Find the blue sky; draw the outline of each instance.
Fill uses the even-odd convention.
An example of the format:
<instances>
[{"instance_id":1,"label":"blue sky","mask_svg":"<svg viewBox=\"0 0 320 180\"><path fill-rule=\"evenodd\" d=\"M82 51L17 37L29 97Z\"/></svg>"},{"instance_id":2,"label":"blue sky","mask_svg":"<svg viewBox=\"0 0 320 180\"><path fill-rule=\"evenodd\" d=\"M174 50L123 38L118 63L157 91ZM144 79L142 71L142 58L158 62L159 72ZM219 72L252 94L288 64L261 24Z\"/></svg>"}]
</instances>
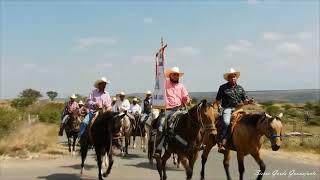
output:
<instances>
[{"instance_id":1,"label":"blue sky","mask_svg":"<svg viewBox=\"0 0 320 180\"><path fill-rule=\"evenodd\" d=\"M319 1L315 0L300 1L251 1L182 1L166 2L154 1L150 2L144 1L83 1L77 2L72 0L46 1L42 2L35 0L30 2L1 0L0 30L1 34L1 81L0 98L15 98L23 89L30 88L39 90L44 94L50 90L58 91L61 98L73 93L86 95L91 91L94 80L105 75L112 83L107 87L112 95L122 90L128 93L139 92L144 92L154 87L154 55L160 44L160 38L163 37L168 46L166 53L166 67L178 66L186 74L181 80L189 91L216 91L224 81L221 75L232 67L241 71L239 82L247 90L296 89L320 88L319 57Z\"/></svg>"}]
</instances>

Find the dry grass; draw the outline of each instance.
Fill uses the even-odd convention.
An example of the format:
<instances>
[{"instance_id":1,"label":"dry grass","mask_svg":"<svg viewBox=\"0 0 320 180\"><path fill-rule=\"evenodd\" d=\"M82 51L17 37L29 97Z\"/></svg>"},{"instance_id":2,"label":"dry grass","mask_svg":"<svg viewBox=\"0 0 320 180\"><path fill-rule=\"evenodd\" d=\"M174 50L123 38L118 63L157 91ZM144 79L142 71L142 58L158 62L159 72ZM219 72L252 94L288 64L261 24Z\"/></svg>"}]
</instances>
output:
<instances>
[{"instance_id":1,"label":"dry grass","mask_svg":"<svg viewBox=\"0 0 320 180\"><path fill-rule=\"evenodd\" d=\"M11 133L8 137L5 138L0 141L0 154L15 157L28 158L32 154L56 154L54 155L61 154L65 154L66 150L61 147L59 147L58 142L57 136L58 128L56 125L42 123L38 123L30 126L29 125L25 125L20 128L16 131Z\"/></svg>"}]
</instances>

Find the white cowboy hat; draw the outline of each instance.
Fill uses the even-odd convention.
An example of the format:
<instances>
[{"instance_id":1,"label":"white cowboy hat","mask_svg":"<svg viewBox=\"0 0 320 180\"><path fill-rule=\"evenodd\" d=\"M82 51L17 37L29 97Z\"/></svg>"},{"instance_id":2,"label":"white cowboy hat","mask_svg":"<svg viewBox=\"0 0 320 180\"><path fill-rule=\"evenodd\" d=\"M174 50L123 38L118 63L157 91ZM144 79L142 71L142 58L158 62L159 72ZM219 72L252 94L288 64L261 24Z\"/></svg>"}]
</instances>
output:
<instances>
[{"instance_id":1,"label":"white cowboy hat","mask_svg":"<svg viewBox=\"0 0 320 180\"><path fill-rule=\"evenodd\" d=\"M98 88L98 84L103 83L103 82L107 84L108 84L111 82L109 81L104 77L101 77L101 78L95 81L94 83L94 87L97 88Z\"/></svg>"},{"instance_id":2,"label":"white cowboy hat","mask_svg":"<svg viewBox=\"0 0 320 180\"><path fill-rule=\"evenodd\" d=\"M133 98L132 102L133 101L138 102L138 99L137 98Z\"/></svg>"},{"instance_id":3,"label":"white cowboy hat","mask_svg":"<svg viewBox=\"0 0 320 180\"><path fill-rule=\"evenodd\" d=\"M231 68L229 72L223 74L224 79L227 81L228 81L228 76L231 74L235 74L238 79L240 76L240 71L236 71L235 69Z\"/></svg>"},{"instance_id":4,"label":"white cowboy hat","mask_svg":"<svg viewBox=\"0 0 320 180\"><path fill-rule=\"evenodd\" d=\"M77 98L75 94L73 94L69 97L72 99L76 99Z\"/></svg>"},{"instance_id":5,"label":"white cowboy hat","mask_svg":"<svg viewBox=\"0 0 320 180\"><path fill-rule=\"evenodd\" d=\"M119 95L121 96L125 96L125 93L124 92L120 92Z\"/></svg>"},{"instance_id":6,"label":"white cowboy hat","mask_svg":"<svg viewBox=\"0 0 320 180\"><path fill-rule=\"evenodd\" d=\"M179 77L181 77L185 74L182 72L181 73L178 67L173 67L170 69L166 69L165 71L165 75L168 79L170 77L168 76L172 73L179 73Z\"/></svg>"},{"instance_id":7,"label":"white cowboy hat","mask_svg":"<svg viewBox=\"0 0 320 180\"><path fill-rule=\"evenodd\" d=\"M149 89L146 93L146 95L151 95L152 93Z\"/></svg>"},{"instance_id":8,"label":"white cowboy hat","mask_svg":"<svg viewBox=\"0 0 320 180\"><path fill-rule=\"evenodd\" d=\"M78 104L80 105L84 105L83 101L81 99Z\"/></svg>"},{"instance_id":9,"label":"white cowboy hat","mask_svg":"<svg viewBox=\"0 0 320 180\"><path fill-rule=\"evenodd\" d=\"M114 97L113 96L112 101L117 101L117 99L118 98Z\"/></svg>"}]
</instances>

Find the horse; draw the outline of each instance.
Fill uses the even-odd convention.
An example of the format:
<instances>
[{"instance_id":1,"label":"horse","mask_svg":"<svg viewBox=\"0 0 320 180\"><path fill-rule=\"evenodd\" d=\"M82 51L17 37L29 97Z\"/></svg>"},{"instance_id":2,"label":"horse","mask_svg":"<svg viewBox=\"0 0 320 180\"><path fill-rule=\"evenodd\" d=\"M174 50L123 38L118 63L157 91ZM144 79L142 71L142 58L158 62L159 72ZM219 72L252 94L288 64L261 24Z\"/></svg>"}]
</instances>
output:
<instances>
[{"instance_id":1,"label":"horse","mask_svg":"<svg viewBox=\"0 0 320 180\"><path fill-rule=\"evenodd\" d=\"M122 156L128 155L128 147L130 143L131 139L132 129L132 125L131 120L135 118L129 113L126 113L127 116L124 116L121 120L121 136L120 140L122 148L121 147L121 152Z\"/></svg>"},{"instance_id":2,"label":"horse","mask_svg":"<svg viewBox=\"0 0 320 180\"><path fill-rule=\"evenodd\" d=\"M187 113L182 115L179 121L178 121L174 130L173 138L171 139L166 138L165 140L164 147L166 147L163 156L156 156L157 165L157 169L161 180L167 179L166 168L166 162L170 157L172 153L177 153L178 157L185 169L186 173L187 179L191 179L193 174L193 167L198 155L198 151L200 150L201 142L200 130L202 129L206 132L211 131L214 127L212 117L208 115L213 108L206 100L202 100L201 102L190 109Z\"/></svg>"},{"instance_id":3,"label":"horse","mask_svg":"<svg viewBox=\"0 0 320 180\"><path fill-rule=\"evenodd\" d=\"M260 171L257 177L257 180L261 180L265 171L266 166L260 155L260 151L262 143L263 136L267 137L271 143L271 147L273 151L277 151L280 147L282 142L282 126L281 119L283 115L282 113L276 116L271 116L266 113L250 113L246 114L243 114L235 124L233 130L231 130L231 136L228 140L225 151L223 152L224 156L223 163L226 175L228 180L232 180L229 173L229 161L231 157L230 154L230 150L233 150L237 152L238 166L240 177L239 179L242 180L245 169L244 166L244 157L249 154L253 157L259 166L260 167ZM216 125L218 129L221 127L221 121L217 121Z\"/></svg>"},{"instance_id":4,"label":"horse","mask_svg":"<svg viewBox=\"0 0 320 180\"><path fill-rule=\"evenodd\" d=\"M82 175L84 170L84 162L85 162L89 146L93 145L95 149L98 168L99 168L98 174L99 180L101 180L105 177L110 174L113 163L112 144L113 134L119 132L121 127L121 120L127 113L111 112L99 113L96 119L91 126L87 129L83 135L80 140L80 148L82 162L81 163L81 170L80 174ZM105 163L107 170L102 174L102 162L105 155L106 159ZM91 134L91 138L89 137Z\"/></svg>"},{"instance_id":5,"label":"horse","mask_svg":"<svg viewBox=\"0 0 320 180\"><path fill-rule=\"evenodd\" d=\"M141 115L140 113L134 113L134 121L132 121L132 128L133 144L133 148L137 147L135 142L136 136L140 136L141 144L141 150L142 148L143 152L146 152L146 144L147 134L144 125L141 121L142 116Z\"/></svg>"},{"instance_id":6,"label":"horse","mask_svg":"<svg viewBox=\"0 0 320 180\"><path fill-rule=\"evenodd\" d=\"M69 115L69 118L66 124L65 129L66 134L68 141L68 149L71 154L71 155L75 155L75 149L76 141L78 137L78 134L80 130L80 125L81 121L79 116L73 115Z\"/></svg>"}]
</instances>

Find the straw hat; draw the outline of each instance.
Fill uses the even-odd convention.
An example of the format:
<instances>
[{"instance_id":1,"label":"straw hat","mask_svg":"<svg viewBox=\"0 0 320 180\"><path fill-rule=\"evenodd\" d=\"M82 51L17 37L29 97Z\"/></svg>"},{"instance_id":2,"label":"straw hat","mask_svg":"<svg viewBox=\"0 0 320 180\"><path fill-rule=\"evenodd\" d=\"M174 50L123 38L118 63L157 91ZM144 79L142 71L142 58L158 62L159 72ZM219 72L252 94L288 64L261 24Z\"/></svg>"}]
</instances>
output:
<instances>
[{"instance_id":1,"label":"straw hat","mask_svg":"<svg viewBox=\"0 0 320 180\"><path fill-rule=\"evenodd\" d=\"M109 84L111 82L109 81L104 77L100 77L102 78L96 80L94 83L94 87L97 88L98 88L98 84L103 83Z\"/></svg>"},{"instance_id":2,"label":"straw hat","mask_svg":"<svg viewBox=\"0 0 320 180\"><path fill-rule=\"evenodd\" d=\"M137 98L133 98L132 102L133 101L134 102L138 102L138 99Z\"/></svg>"},{"instance_id":3,"label":"straw hat","mask_svg":"<svg viewBox=\"0 0 320 180\"><path fill-rule=\"evenodd\" d=\"M179 77L181 77L185 74L182 72L181 73L178 67L173 67L170 69L165 70L165 75L168 79L171 73L179 73Z\"/></svg>"},{"instance_id":4,"label":"straw hat","mask_svg":"<svg viewBox=\"0 0 320 180\"><path fill-rule=\"evenodd\" d=\"M75 94L73 94L69 97L72 99L76 99L77 98Z\"/></svg>"},{"instance_id":5,"label":"straw hat","mask_svg":"<svg viewBox=\"0 0 320 180\"><path fill-rule=\"evenodd\" d=\"M126 95L123 91L118 94L121 96L125 96Z\"/></svg>"},{"instance_id":6,"label":"straw hat","mask_svg":"<svg viewBox=\"0 0 320 180\"><path fill-rule=\"evenodd\" d=\"M146 93L146 95L151 95L152 93L149 89Z\"/></svg>"},{"instance_id":7,"label":"straw hat","mask_svg":"<svg viewBox=\"0 0 320 180\"><path fill-rule=\"evenodd\" d=\"M112 101L117 101L117 99L118 98L114 97L113 96Z\"/></svg>"},{"instance_id":8,"label":"straw hat","mask_svg":"<svg viewBox=\"0 0 320 180\"><path fill-rule=\"evenodd\" d=\"M84 105L83 101L81 99L78 104L80 105Z\"/></svg>"},{"instance_id":9,"label":"straw hat","mask_svg":"<svg viewBox=\"0 0 320 180\"><path fill-rule=\"evenodd\" d=\"M240 76L240 71L236 71L235 69L231 68L229 72L224 73L223 76L226 81L228 81L228 76L231 74L235 74L237 78L237 80Z\"/></svg>"}]
</instances>

